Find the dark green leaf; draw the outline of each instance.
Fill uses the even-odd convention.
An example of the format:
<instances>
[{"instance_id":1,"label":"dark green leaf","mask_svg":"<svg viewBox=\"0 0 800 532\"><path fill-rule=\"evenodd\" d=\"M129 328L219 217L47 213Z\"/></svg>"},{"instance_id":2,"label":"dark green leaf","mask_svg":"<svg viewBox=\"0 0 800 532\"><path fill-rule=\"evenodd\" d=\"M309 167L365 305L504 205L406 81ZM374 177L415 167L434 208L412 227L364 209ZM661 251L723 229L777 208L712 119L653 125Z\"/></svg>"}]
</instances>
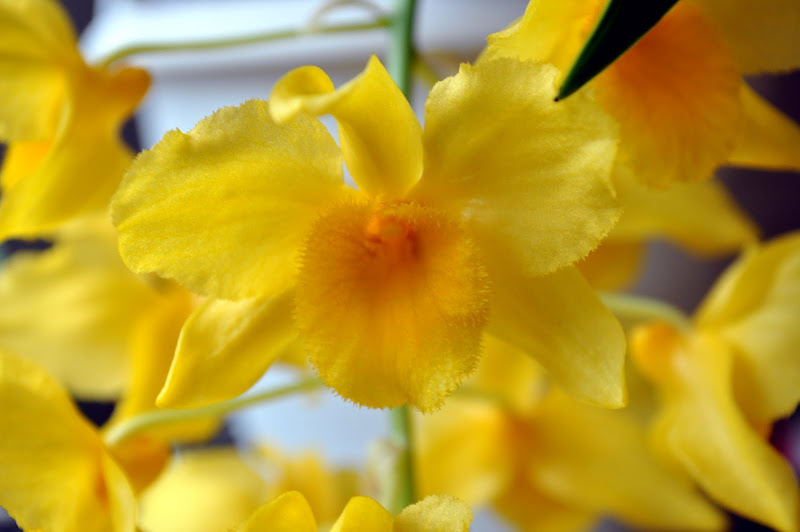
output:
<instances>
[{"instance_id":1,"label":"dark green leaf","mask_svg":"<svg viewBox=\"0 0 800 532\"><path fill-rule=\"evenodd\" d=\"M634 44L662 18L678 0L610 0L600 20L569 71L558 93L557 100L565 98L575 92L601 72Z\"/></svg>"}]
</instances>

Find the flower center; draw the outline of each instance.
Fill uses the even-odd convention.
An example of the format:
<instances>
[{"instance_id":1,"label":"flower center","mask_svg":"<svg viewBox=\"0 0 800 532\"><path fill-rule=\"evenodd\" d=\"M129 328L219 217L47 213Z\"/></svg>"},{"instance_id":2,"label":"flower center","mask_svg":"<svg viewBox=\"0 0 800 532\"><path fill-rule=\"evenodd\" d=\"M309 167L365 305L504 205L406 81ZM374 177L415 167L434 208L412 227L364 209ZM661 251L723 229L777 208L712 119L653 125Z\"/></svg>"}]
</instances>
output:
<instances>
[{"instance_id":1,"label":"flower center","mask_svg":"<svg viewBox=\"0 0 800 532\"><path fill-rule=\"evenodd\" d=\"M440 211L415 203L397 202L388 204L351 203L339 205L318 220L311 232L305 246L296 299L297 324L312 361L328 384L345 397L369 406L394 406L409 402L424 410L434 408L475 366L480 350L480 339L488 314L488 282L477 249L458 222Z\"/></svg>"},{"instance_id":2,"label":"flower center","mask_svg":"<svg viewBox=\"0 0 800 532\"><path fill-rule=\"evenodd\" d=\"M387 215L379 212L372 215L366 225L364 232L364 244L371 253L381 256L382 262L388 266L398 265L414 258L416 254L417 237L415 232L408 220L404 221L392 215Z\"/></svg>"}]
</instances>

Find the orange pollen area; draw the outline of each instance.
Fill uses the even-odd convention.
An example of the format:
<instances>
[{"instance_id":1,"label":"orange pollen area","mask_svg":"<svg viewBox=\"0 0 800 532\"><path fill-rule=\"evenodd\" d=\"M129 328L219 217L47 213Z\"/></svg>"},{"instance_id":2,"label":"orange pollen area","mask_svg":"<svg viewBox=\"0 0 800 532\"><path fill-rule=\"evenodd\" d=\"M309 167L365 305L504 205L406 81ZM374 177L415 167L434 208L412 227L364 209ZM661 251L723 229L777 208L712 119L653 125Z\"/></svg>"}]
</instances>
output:
<instances>
[{"instance_id":1,"label":"orange pollen area","mask_svg":"<svg viewBox=\"0 0 800 532\"><path fill-rule=\"evenodd\" d=\"M156 479L168 462L170 454L168 445L158 439L146 436L136 436L109 450L116 461L124 470L135 493L140 493Z\"/></svg>"},{"instance_id":2,"label":"orange pollen area","mask_svg":"<svg viewBox=\"0 0 800 532\"><path fill-rule=\"evenodd\" d=\"M633 359L640 371L649 379L656 382L669 378L675 371L676 354L686 350L686 340L672 325L662 322L656 322L640 326L632 332L629 344Z\"/></svg>"},{"instance_id":3,"label":"orange pollen area","mask_svg":"<svg viewBox=\"0 0 800 532\"><path fill-rule=\"evenodd\" d=\"M382 261L389 266L401 264L414 258L416 254L417 236L409 221L404 221L392 216L387 216L381 213L374 213L367 223L364 232L364 244L367 250L375 256L380 256Z\"/></svg>"},{"instance_id":4,"label":"orange pollen area","mask_svg":"<svg viewBox=\"0 0 800 532\"><path fill-rule=\"evenodd\" d=\"M110 506L110 501L108 489L102 466L98 462L94 475L94 491L95 499L103 509L108 509Z\"/></svg>"},{"instance_id":5,"label":"orange pollen area","mask_svg":"<svg viewBox=\"0 0 800 532\"><path fill-rule=\"evenodd\" d=\"M372 203L363 202L338 204L318 220L311 230L304 249L296 299L296 317L299 330L311 360L327 383L343 396L365 405L377 407L394 406L409 402L424 410L434 408L475 366L480 350L480 340L488 315L488 280L476 247L459 222L444 212L414 202Z\"/></svg>"}]
</instances>

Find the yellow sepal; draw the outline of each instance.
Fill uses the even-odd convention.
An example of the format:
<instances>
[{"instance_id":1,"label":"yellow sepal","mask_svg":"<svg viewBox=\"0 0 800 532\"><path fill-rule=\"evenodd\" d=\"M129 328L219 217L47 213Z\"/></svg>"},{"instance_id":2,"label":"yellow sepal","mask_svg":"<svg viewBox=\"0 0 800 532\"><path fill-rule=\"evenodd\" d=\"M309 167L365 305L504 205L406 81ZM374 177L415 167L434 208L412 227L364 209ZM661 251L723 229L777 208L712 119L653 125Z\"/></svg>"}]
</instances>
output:
<instances>
[{"instance_id":1,"label":"yellow sepal","mask_svg":"<svg viewBox=\"0 0 800 532\"><path fill-rule=\"evenodd\" d=\"M283 123L302 111L314 115L330 114L338 121L340 143L346 164L359 188L372 196L401 197L420 177L422 169L421 127L409 103L374 54L361 74L336 90L327 75L317 67L301 67L290 72L277 82L270 97L271 112L276 121Z\"/></svg>"}]
</instances>

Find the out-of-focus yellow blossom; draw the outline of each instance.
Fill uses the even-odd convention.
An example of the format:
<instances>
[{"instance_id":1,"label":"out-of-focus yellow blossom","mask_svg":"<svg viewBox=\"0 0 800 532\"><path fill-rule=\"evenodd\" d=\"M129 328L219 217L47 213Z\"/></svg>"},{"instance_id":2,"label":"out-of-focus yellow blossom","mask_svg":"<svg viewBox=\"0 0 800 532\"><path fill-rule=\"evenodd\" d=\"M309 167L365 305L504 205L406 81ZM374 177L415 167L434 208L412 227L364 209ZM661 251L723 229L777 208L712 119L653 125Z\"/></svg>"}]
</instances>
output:
<instances>
[{"instance_id":1,"label":"out-of-focus yellow blossom","mask_svg":"<svg viewBox=\"0 0 800 532\"><path fill-rule=\"evenodd\" d=\"M791 465L767 441L773 422L790 414L800 401L800 332L797 325L800 320L800 234L795 233L748 252L721 277L695 315L693 330L683 331L664 323L649 324L636 331L631 344L636 362L660 392L663 408L655 423L653 438L664 454L682 466L714 500L736 512L784 532L800 530L800 493Z\"/></svg>"},{"instance_id":2,"label":"out-of-focus yellow blossom","mask_svg":"<svg viewBox=\"0 0 800 532\"><path fill-rule=\"evenodd\" d=\"M431 495L423 500L406 508L395 518L375 500L362 496L352 497L329 532L468 532L472 517L470 510L464 503L452 497L440 495ZM291 491L281 495L274 500L260 507L247 521L237 528L235 532L261 532L265 530L277 532L319 532L312 508L300 492Z\"/></svg>"},{"instance_id":3,"label":"out-of-focus yellow blossom","mask_svg":"<svg viewBox=\"0 0 800 532\"><path fill-rule=\"evenodd\" d=\"M193 310L194 306L189 294L182 288L170 282L162 284L159 302L144 310L141 315L131 317L136 320L130 345L130 363L129 382L121 399L107 425L112 426L137 415L156 410L156 399L167 378L182 326ZM147 437L165 442L197 442L207 440L219 430L220 422L219 418L204 418L153 426L146 431Z\"/></svg>"},{"instance_id":4,"label":"out-of-focus yellow blossom","mask_svg":"<svg viewBox=\"0 0 800 532\"><path fill-rule=\"evenodd\" d=\"M700 256L707 257L732 253L757 240L758 230L750 218L736 203L721 183L713 180L696 183L675 183L667 190L654 190L638 183L619 165L614 175L614 182L623 211L619 221L597 249L577 266L595 288L608 290L622 288L637 278L646 254L646 243L654 239L664 239Z\"/></svg>"},{"instance_id":5,"label":"out-of-focus yellow blossom","mask_svg":"<svg viewBox=\"0 0 800 532\"><path fill-rule=\"evenodd\" d=\"M176 455L162 475L141 495L141 528L153 532L213 532L229 530L244 520L261 504L275 494L260 476L246 463L235 449L222 447L199 450L188 450Z\"/></svg>"},{"instance_id":6,"label":"out-of-focus yellow blossom","mask_svg":"<svg viewBox=\"0 0 800 532\"><path fill-rule=\"evenodd\" d=\"M207 438L218 430L218 420L188 421L151 429L102 450L102 436L76 413L64 391L54 392L54 376L81 397L121 399L104 431L110 430L134 415L155 409L155 399L166 377L180 330L192 307L187 291L162 281L159 289L132 274L122 264L116 251L116 238L107 220L89 218L67 224L51 250L38 254L18 254L12 257L1 274L3 304L0 313L0 343L27 355L21 363L10 357L9 367L19 368L29 383L23 391L18 383L0 381L0 387L18 395L16 402L4 403L4 409L31 402L42 414L24 410L2 422L4 434L22 434L27 454L20 455L19 442L13 437L0 446L3 468L18 463L19 469L4 469L0 475L9 477L9 487L0 491L0 505L6 506L6 490L20 490L21 499L29 501L31 508L46 508L31 519L52 520L52 526L42 526L45 530L94 530L93 520L98 520L98 530L109 530L108 502L102 492L103 475L125 472L127 487L137 494L158 476L169 458L168 441L195 441ZM55 507L50 501L50 488L42 489L36 467L54 467L47 475L75 474L78 484L85 477L98 477L98 496L67 488L68 479L51 488L70 500L84 497L88 499ZM35 427L52 423L61 426L85 425L91 436L85 436L83 428L70 440L61 432L41 438ZM58 373L51 377L28 359L48 366ZM73 517L58 512L71 512L76 507L80 513ZM129 530L124 522L112 530ZM113 459L113 466L105 464L107 454ZM14 517L18 510L8 507ZM30 484L20 478L30 476Z\"/></svg>"},{"instance_id":7,"label":"out-of-focus yellow blossom","mask_svg":"<svg viewBox=\"0 0 800 532\"><path fill-rule=\"evenodd\" d=\"M155 400L166 379L182 325L192 311L193 304L187 291L174 283L153 278L147 279L132 274L123 264L118 254L116 233L106 215L82 216L65 225L56 233L54 247L42 252L18 252L5 262L0 272L0 347L34 361L43 366L77 398L92 400L119 400L111 424L155 408ZM218 421L201 420L166 426L149 431L149 435L164 440L192 441L206 439L217 430Z\"/></svg>"},{"instance_id":8,"label":"out-of-focus yellow blossom","mask_svg":"<svg viewBox=\"0 0 800 532\"><path fill-rule=\"evenodd\" d=\"M244 521L262 504L289 490L303 490L317 519L323 524L331 524L338 517L349 498L355 494L355 474L347 471L329 471L315 455L308 453L293 457L284 455L271 448L261 448L252 453L241 453L231 448L212 448L185 452L176 457L162 476L143 493L141 501L141 527L152 532L216 532L229 529Z\"/></svg>"},{"instance_id":9,"label":"out-of-focus yellow blossom","mask_svg":"<svg viewBox=\"0 0 800 532\"><path fill-rule=\"evenodd\" d=\"M117 399L128 385L131 366L131 347L140 321L169 299L146 280L130 273L118 255L116 233L105 216L84 217L69 224L56 234L54 246L42 252L17 252L4 262L0 271L0 347L31 359L42 365L77 397L92 400ZM168 354L167 363L173 358Z\"/></svg>"},{"instance_id":10,"label":"out-of-focus yellow blossom","mask_svg":"<svg viewBox=\"0 0 800 532\"><path fill-rule=\"evenodd\" d=\"M491 340L476 380L465 384L465 390L482 396L457 395L439 412L419 418L417 476L421 494L447 490L474 507L488 504L523 530L563 532L588 530L600 519L609 515L641 529L688 531L719 531L725 528L725 518L694 487L688 477L664 464L649 449L645 425L627 410L613 411L582 404L554 388L545 394L547 380L529 357L507 345ZM485 384L498 381L494 376L506 371L509 383L504 391ZM639 396L631 395L631 405L639 400Z\"/></svg>"},{"instance_id":11,"label":"out-of-focus yellow blossom","mask_svg":"<svg viewBox=\"0 0 800 532\"><path fill-rule=\"evenodd\" d=\"M326 74L314 66L294 70L276 84L270 103L256 100L221 110L200 122L188 135L175 130L136 159L114 199L112 209L124 261L137 272L153 271L180 281L193 291L214 297L186 324L167 385L159 399L165 405L196 405L233 397L255 382L279 352L299 338L323 379L344 397L374 408L409 403L424 411L434 410L476 365L484 330L519 346L534 357L571 393L596 403L616 407L623 403L624 334L572 264L592 250L615 222L618 212L608 173L615 155L615 127L584 95L555 104L555 68L503 59L469 67L434 86L427 101L424 134L410 106L378 60L373 56L363 74L336 90ZM341 151L318 120L308 114L332 114L339 123ZM342 156L360 190L344 185Z\"/></svg>"},{"instance_id":12,"label":"out-of-focus yellow blossom","mask_svg":"<svg viewBox=\"0 0 800 532\"><path fill-rule=\"evenodd\" d=\"M12 236L28 236L46 231L82 212L106 206L132 156L119 137L120 125L132 112L148 88L149 80L147 73L139 69L127 68L113 70L88 67L80 55L73 29L67 16L57 2L49 0L1 0L0 5L0 141L9 144L0 176L0 241Z\"/></svg>"},{"instance_id":13,"label":"out-of-focus yellow blossom","mask_svg":"<svg viewBox=\"0 0 800 532\"><path fill-rule=\"evenodd\" d=\"M710 176L714 168L725 162L771 168L800 168L800 129L750 90L741 80L741 73L757 68L793 68L800 63L800 54L787 53L789 27L800 25L800 10L784 1L782 14L776 1L758 8L760 19L751 20L750 9L733 2L729 5L682 1L638 43L592 83L598 102L621 123L621 144L612 178L624 213L603 243L578 266L596 288L617 289L635 280L644 258L644 245L649 239L664 238L702 256L712 256L736 251L757 239L757 229L719 182L684 184L679 181L696 181ZM491 36L484 58L505 57L552 62L566 73L603 9L604 2L532 0L523 18L502 32ZM716 28L709 18L733 25L738 9L749 20L747 36L752 36L753 28L761 25L761 31L778 31L773 46L782 46L783 67L772 64L773 58L762 49L759 62L752 53L747 61L739 41L728 47L730 33ZM651 190L636 181L663 187L672 182L670 190ZM751 67L737 68L735 59Z\"/></svg>"},{"instance_id":14,"label":"out-of-focus yellow blossom","mask_svg":"<svg viewBox=\"0 0 800 532\"><path fill-rule=\"evenodd\" d=\"M0 352L0 396L3 406L0 416L0 428L5 436L0 444L0 503L24 528L71 532L88 530L107 531L133 530L135 496L143 491L160 475L170 458L169 441L195 441L205 439L217 431L218 420L180 421L169 426L148 428L133 436L119 441L106 440L106 434L135 414L153 409L158 387L152 384L129 388L109 422L99 431L79 414L69 397L56 380L32 361ZM155 381L163 380L168 364L156 362L151 360L136 367L163 368L163 373L150 375ZM165 312L156 312L154 318L169 319ZM154 354L164 354L164 348L156 348ZM141 376L134 379L134 384L142 380Z\"/></svg>"},{"instance_id":15,"label":"out-of-focus yellow blossom","mask_svg":"<svg viewBox=\"0 0 800 532\"><path fill-rule=\"evenodd\" d=\"M262 446L256 449L254 459L251 463L267 481L272 490L271 499L280 494L289 491L300 491L308 502L316 519L321 527L330 527L337 518L349 499L357 494L360 488L360 481L356 472L348 469L331 469L325 465L317 454L309 452L300 453L296 455L287 455L274 448Z\"/></svg>"},{"instance_id":16,"label":"out-of-focus yellow blossom","mask_svg":"<svg viewBox=\"0 0 800 532\"><path fill-rule=\"evenodd\" d=\"M800 128L750 89L740 76L763 71L789 70L800 67L800 45L796 35L800 22L800 4L792 0L773 0L755 5L746 0L681 0L637 43L588 85L594 89L597 100L620 124L619 162L630 167L636 179L646 184L664 187L675 181L696 181L709 177L717 166L728 162L750 166L800 170ZM503 31L491 36L485 58L513 57L554 63L564 74L571 65L606 4L599 0L532 0L522 18Z\"/></svg>"},{"instance_id":17,"label":"out-of-focus yellow blossom","mask_svg":"<svg viewBox=\"0 0 800 532\"><path fill-rule=\"evenodd\" d=\"M70 398L57 382L33 362L0 352L0 434L0 505L26 530L38 529L55 532L133 532L135 524L135 498L133 489L111 450L105 446L97 431L75 408Z\"/></svg>"}]
</instances>

